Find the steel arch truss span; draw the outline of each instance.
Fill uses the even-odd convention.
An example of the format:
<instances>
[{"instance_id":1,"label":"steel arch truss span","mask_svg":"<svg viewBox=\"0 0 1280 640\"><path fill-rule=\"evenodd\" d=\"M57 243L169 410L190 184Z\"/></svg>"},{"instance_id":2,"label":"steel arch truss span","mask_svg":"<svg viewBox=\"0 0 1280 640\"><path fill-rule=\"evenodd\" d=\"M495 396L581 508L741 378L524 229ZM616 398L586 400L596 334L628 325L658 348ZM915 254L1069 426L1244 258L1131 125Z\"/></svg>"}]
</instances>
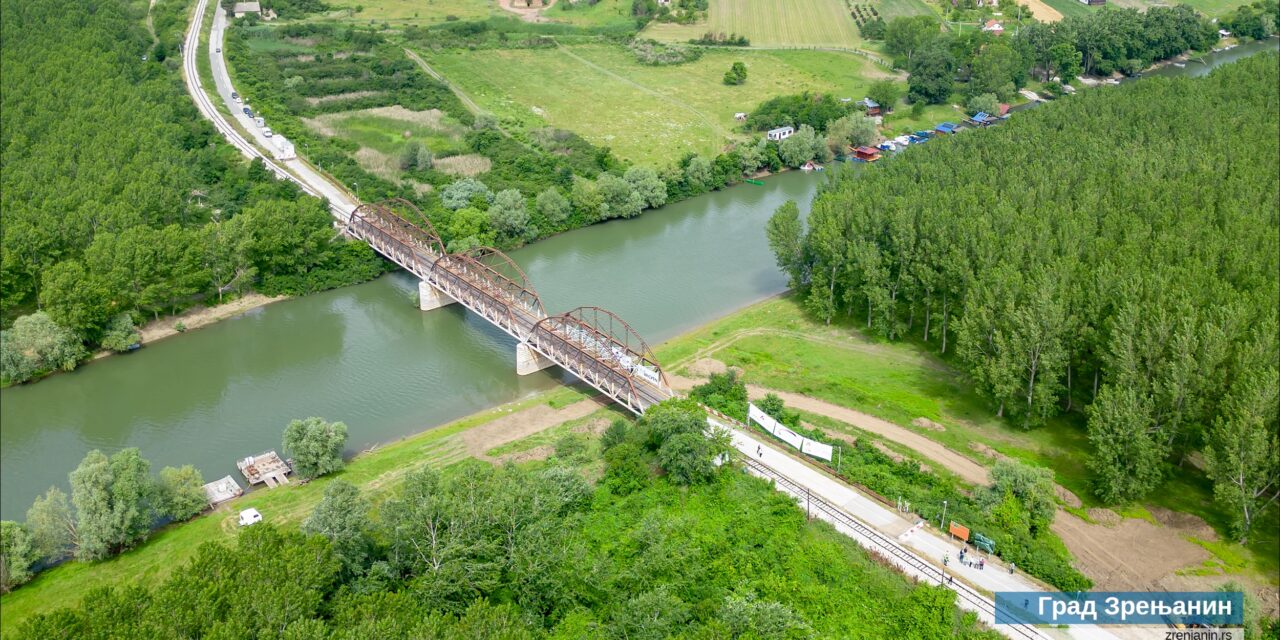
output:
<instances>
[{"instance_id":1,"label":"steel arch truss span","mask_svg":"<svg viewBox=\"0 0 1280 640\"><path fill-rule=\"evenodd\" d=\"M430 268L430 262L445 253L444 245L427 220L418 213L426 227L410 222L384 203L364 203L353 210L348 221L347 228L350 233L368 242L375 250L421 278L425 279ZM400 201L416 210L411 203Z\"/></svg>"},{"instance_id":2,"label":"steel arch truss span","mask_svg":"<svg viewBox=\"0 0 1280 640\"><path fill-rule=\"evenodd\" d=\"M429 281L447 295L480 314L517 339L523 340L531 326L546 316L543 304L523 273L510 258L495 249L483 248L460 254L448 254L440 257L432 267Z\"/></svg>"},{"instance_id":3,"label":"steel arch truss span","mask_svg":"<svg viewBox=\"0 0 1280 640\"><path fill-rule=\"evenodd\" d=\"M581 307L563 314L547 317L533 327L526 343L635 412L642 413L649 407L674 395L659 362L643 339L624 321L615 314L599 307Z\"/></svg>"},{"instance_id":4,"label":"steel arch truss span","mask_svg":"<svg viewBox=\"0 0 1280 640\"><path fill-rule=\"evenodd\" d=\"M663 370L647 343L621 318L599 307L584 307L550 317L524 271L503 252L483 246L460 253L449 253L427 218L413 204L400 198L377 203L360 205L350 215L346 231L368 242L373 248L441 292L497 326L524 345L554 362L639 415L649 407L674 396Z\"/></svg>"}]
</instances>

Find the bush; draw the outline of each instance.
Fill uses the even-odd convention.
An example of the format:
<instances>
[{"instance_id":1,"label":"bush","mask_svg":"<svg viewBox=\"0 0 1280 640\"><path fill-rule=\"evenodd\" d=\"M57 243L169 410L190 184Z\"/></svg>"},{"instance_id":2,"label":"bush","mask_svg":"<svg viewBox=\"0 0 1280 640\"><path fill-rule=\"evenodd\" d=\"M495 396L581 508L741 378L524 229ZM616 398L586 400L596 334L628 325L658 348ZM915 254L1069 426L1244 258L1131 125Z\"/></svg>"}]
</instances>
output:
<instances>
[{"instance_id":1,"label":"bush","mask_svg":"<svg viewBox=\"0 0 1280 640\"><path fill-rule=\"evenodd\" d=\"M642 40L638 39L633 41L628 45L628 49L634 56L639 63L652 66L661 66L682 64L699 59L703 53L700 48L660 43L652 40Z\"/></svg>"},{"instance_id":2,"label":"bush","mask_svg":"<svg viewBox=\"0 0 1280 640\"><path fill-rule=\"evenodd\" d=\"M624 442L608 449L604 454L605 468L602 484L614 494L622 496L644 489L649 480L649 470L644 461L644 452L636 443Z\"/></svg>"},{"instance_id":3,"label":"bush","mask_svg":"<svg viewBox=\"0 0 1280 640\"><path fill-rule=\"evenodd\" d=\"M7 383L23 382L54 369L71 370L88 354L80 340L73 332L57 324L45 312L38 312L18 318L11 329L0 333L0 378Z\"/></svg>"},{"instance_id":4,"label":"bush","mask_svg":"<svg viewBox=\"0 0 1280 640\"><path fill-rule=\"evenodd\" d=\"M308 480L339 470L344 466L342 455L347 436L347 426L341 422L329 423L318 417L312 417L305 420L294 420L286 428L283 439L283 448L293 459L293 470L301 477Z\"/></svg>"},{"instance_id":5,"label":"bush","mask_svg":"<svg viewBox=\"0 0 1280 640\"><path fill-rule=\"evenodd\" d=\"M203 488L203 480L199 471L193 465L186 465L180 468L164 467L159 474L159 505L162 514L176 521L186 520L200 513L208 504Z\"/></svg>"},{"instance_id":6,"label":"bush","mask_svg":"<svg viewBox=\"0 0 1280 640\"><path fill-rule=\"evenodd\" d=\"M117 352L125 351L141 342L141 335L136 329L131 314L127 313L121 313L114 317L105 329L101 342L101 347Z\"/></svg>"}]
</instances>

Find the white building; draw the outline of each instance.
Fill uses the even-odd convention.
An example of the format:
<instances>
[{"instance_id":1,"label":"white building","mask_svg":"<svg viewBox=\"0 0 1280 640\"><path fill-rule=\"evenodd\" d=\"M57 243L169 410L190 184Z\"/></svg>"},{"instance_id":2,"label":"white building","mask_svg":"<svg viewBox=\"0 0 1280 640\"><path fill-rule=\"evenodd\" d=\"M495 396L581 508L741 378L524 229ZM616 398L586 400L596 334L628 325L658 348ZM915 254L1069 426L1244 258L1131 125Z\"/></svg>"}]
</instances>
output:
<instances>
[{"instance_id":1,"label":"white building","mask_svg":"<svg viewBox=\"0 0 1280 640\"><path fill-rule=\"evenodd\" d=\"M767 139L773 141L780 141L785 139L794 134L795 130L792 126L784 126L767 131Z\"/></svg>"},{"instance_id":2,"label":"white building","mask_svg":"<svg viewBox=\"0 0 1280 640\"><path fill-rule=\"evenodd\" d=\"M260 4L259 2L241 2L234 5L232 13L235 18L240 18L250 13L261 13Z\"/></svg>"}]
</instances>

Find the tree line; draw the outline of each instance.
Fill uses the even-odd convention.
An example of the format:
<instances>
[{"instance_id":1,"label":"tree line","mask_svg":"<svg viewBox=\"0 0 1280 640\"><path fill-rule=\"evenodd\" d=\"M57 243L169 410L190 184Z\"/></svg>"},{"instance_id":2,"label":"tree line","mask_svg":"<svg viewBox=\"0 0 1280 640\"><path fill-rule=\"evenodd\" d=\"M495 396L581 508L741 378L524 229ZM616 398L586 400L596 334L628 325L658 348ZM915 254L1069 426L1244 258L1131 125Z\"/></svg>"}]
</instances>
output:
<instances>
[{"instance_id":1,"label":"tree line","mask_svg":"<svg viewBox=\"0 0 1280 640\"><path fill-rule=\"evenodd\" d=\"M955 593L940 587L914 584L823 522L809 522L791 499L729 464L715 467L712 457L726 446L722 438L704 438L705 414L695 405L679 401L655 407L636 424L618 420L589 445L589 455L559 443L550 460L498 467L472 460L439 471L425 467L408 473L397 490L374 506L370 496L340 477L327 482L323 497L297 531L266 522L245 529L234 546L207 542L191 562L154 587L122 585L93 592L77 608L45 613L22 623L15 638L93 635L109 638L169 636L259 638L602 638L629 640L673 637L778 640L851 636L978 639L999 637L955 606Z\"/></svg>"},{"instance_id":2,"label":"tree line","mask_svg":"<svg viewBox=\"0 0 1280 640\"><path fill-rule=\"evenodd\" d=\"M109 456L98 450L90 451L69 475L71 495L54 486L37 498L27 512L25 522L0 521L0 592L6 593L30 580L36 572L71 558L88 563L105 559L142 544L157 527L190 519L209 507L201 474L193 465L163 468L156 477L151 475L151 465L136 448L127 448ZM342 455L347 435L347 425L314 417L290 422L283 434L283 452L290 458L295 478L305 481L340 470L344 464Z\"/></svg>"},{"instance_id":3,"label":"tree line","mask_svg":"<svg viewBox=\"0 0 1280 640\"><path fill-rule=\"evenodd\" d=\"M1142 499L1201 451L1218 500L1234 513L1233 529L1242 540L1278 494L1277 356L1280 250L1276 146L1280 117L1276 55L1263 54L1221 68L1200 79L1150 79L1111 91L1091 92L1033 110L997 128L937 141L860 175L838 178L816 199L805 229L794 203L783 206L769 222L767 232L779 264L802 291L805 306L822 320L855 322L887 340L919 339L960 362L979 393L1012 422L1032 429L1067 411L1085 410L1096 493L1108 503Z\"/></svg>"},{"instance_id":4,"label":"tree line","mask_svg":"<svg viewBox=\"0 0 1280 640\"><path fill-rule=\"evenodd\" d=\"M323 205L240 157L195 110L183 89L176 58L164 58L156 49L180 34L184 12L167 7L157 13L158 44L153 44L140 19L120 0L86 3L61 0L5 1L2 36L4 133L2 140L5 168L0 183L5 232L0 240L0 297L5 328L38 309L46 315L33 324L44 327L48 319L88 346L120 344L107 339L116 334L132 335L132 323L253 289L274 294L297 294L369 279L383 270L383 263L367 248L335 237ZM5 331L2 379L7 383L25 380L51 369L72 367L79 360L62 357L75 347L62 340L52 356L16 331Z\"/></svg>"},{"instance_id":5,"label":"tree line","mask_svg":"<svg viewBox=\"0 0 1280 640\"><path fill-rule=\"evenodd\" d=\"M1010 101L1033 75L1049 83L1045 89L1051 93L1059 92L1061 84L1072 84L1080 74L1110 75L1117 72L1132 76L1151 65L1190 50L1206 50L1218 41L1217 26L1185 4L1171 7L1152 7L1139 13L1136 9L1111 9L1068 17L1052 24L1032 21L1019 27L1013 35L999 35L976 29L955 33L943 30L935 16L896 17L871 34L884 40L887 51L894 56L896 67L909 70L909 97L912 102L942 104L958 91L967 99L988 94L1001 101Z\"/></svg>"}]
</instances>

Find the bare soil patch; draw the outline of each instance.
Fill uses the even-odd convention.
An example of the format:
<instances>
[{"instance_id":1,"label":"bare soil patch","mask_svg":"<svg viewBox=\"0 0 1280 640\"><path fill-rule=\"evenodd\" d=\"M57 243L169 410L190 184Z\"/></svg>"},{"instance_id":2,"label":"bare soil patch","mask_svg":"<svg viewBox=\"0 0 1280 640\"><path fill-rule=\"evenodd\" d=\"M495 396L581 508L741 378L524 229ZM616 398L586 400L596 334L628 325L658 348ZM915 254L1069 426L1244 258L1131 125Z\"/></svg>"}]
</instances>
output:
<instances>
[{"instance_id":1,"label":"bare soil patch","mask_svg":"<svg viewBox=\"0 0 1280 640\"><path fill-rule=\"evenodd\" d=\"M726 364L714 358L700 358L687 367L687 372L691 375L702 377L709 377L713 374L717 374L725 372L728 368Z\"/></svg>"},{"instance_id":2,"label":"bare soil patch","mask_svg":"<svg viewBox=\"0 0 1280 640\"><path fill-rule=\"evenodd\" d=\"M499 464L523 462L537 460L544 460L550 457L554 454L554 447L550 445L540 445L529 450L502 455L493 460Z\"/></svg>"},{"instance_id":3,"label":"bare soil patch","mask_svg":"<svg viewBox=\"0 0 1280 640\"><path fill-rule=\"evenodd\" d=\"M1063 15L1057 10L1043 2L1043 0L1026 0L1025 4L1036 19L1042 22L1055 22L1063 19Z\"/></svg>"},{"instance_id":4,"label":"bare soil patch","mask_svg":"<svg viewBox=\"0 0 1280 640\"><path fill-rule=\"evenodd\" d=\"M1056 497L1064 502L1068 506L1074 508L1080 508L1082 505L1082 501L1074 493L1058 484L1054 485Z\"/></svg>"},{"instance_id":5,"label":"bare soil patch","mask_svg":"<svg viewBox=\"0 0 1280 640\"><path fill-rule=\"evenodd\" d=\"M1008 459L1008 457L986 444L975 441L969 442L969 448L982 455L987 458L991 459L995 462Z\"/></svg>"},{"instance_id":6,"label":"bare soil patch","mask_svg":"<svg viewBox=\"0 0 1280 640\"><path fill-rule=\"evenodd\" d=\"M484 453L491 449L524 438L564 422L584 417L605 405L603 401L594 398L583 400L559 409L542 404L510 414L463 432L460 436L468 454L478 459L492 461L496 460Z\"/></svg>"},{"instance_id":7,"label":"bare soil patch","mask_svg":"<svg viewBox=\"0 0 1280 640\"><path fill-rule=\"evenodd\" d=\"M467 154L440 158L434 160L434 167L443 173L456 176L471 177L488 171L491 167L491 159L477 154Z\"/></svg>"},{"instance_id":8,"label":"bare soil patch","mask_svg":"<svg viewBox=\"0 0 1280 640\"><path fill-rule=\"evenodd\" d=\"M540 13L545 9L549 9L555 4L556 0L547 0L544 6L540 0L499 0L499 5L502 9L520 16L521 19L528 22L547 22L548 20Z\"/></svg>"},{"instance_id":9,"label":"bare soil patch","mask_svg":"<svg viewBox=\"0 0 1280 640\"><path fill-rule=\"evenodd\" d=\"M1061 538L1075 559L1075 566L1094 581L1094 589L1104 591L1159 590L1163 580L1176 575L1177 569L1199 565L1210 556L1209 552L1186 539L1187 531L1170 527L1162 527L1142 519L1121 519L1112 526L1091 524L1063 510L1059 510L1052 525L1053 532ZM1094 518L1094 510L1090 510L1090 517Z\"/></svg>"},{"instance_id":10,"label":"bare soil patch","mask_svg":"<svg viewBox=\"0 0 1280 640\"><path fill-rule=\"evenodd\" d=\"M918 417L912 421L912 424L917 427L939 432L943 432L946 431L945 426L924 417Z\"/></svg>"},{"instance_id":11,"label":"bare soil patch","mask_svg":"<svg viewBox=\"0 0 1280 640\"><path fill-rule=\"evenodd\" d=\"M145 324L140 330L143 342L147 343L180 333L176 328L177 324L182 323L185 332L208 325L218 321L239 315L253 309L285 299L289 296L270 297L257 293L248 293L239 298L220 305L209 307L200 306L194 307L178 315L165 318Z\"/></svg>"}]
</instances>

